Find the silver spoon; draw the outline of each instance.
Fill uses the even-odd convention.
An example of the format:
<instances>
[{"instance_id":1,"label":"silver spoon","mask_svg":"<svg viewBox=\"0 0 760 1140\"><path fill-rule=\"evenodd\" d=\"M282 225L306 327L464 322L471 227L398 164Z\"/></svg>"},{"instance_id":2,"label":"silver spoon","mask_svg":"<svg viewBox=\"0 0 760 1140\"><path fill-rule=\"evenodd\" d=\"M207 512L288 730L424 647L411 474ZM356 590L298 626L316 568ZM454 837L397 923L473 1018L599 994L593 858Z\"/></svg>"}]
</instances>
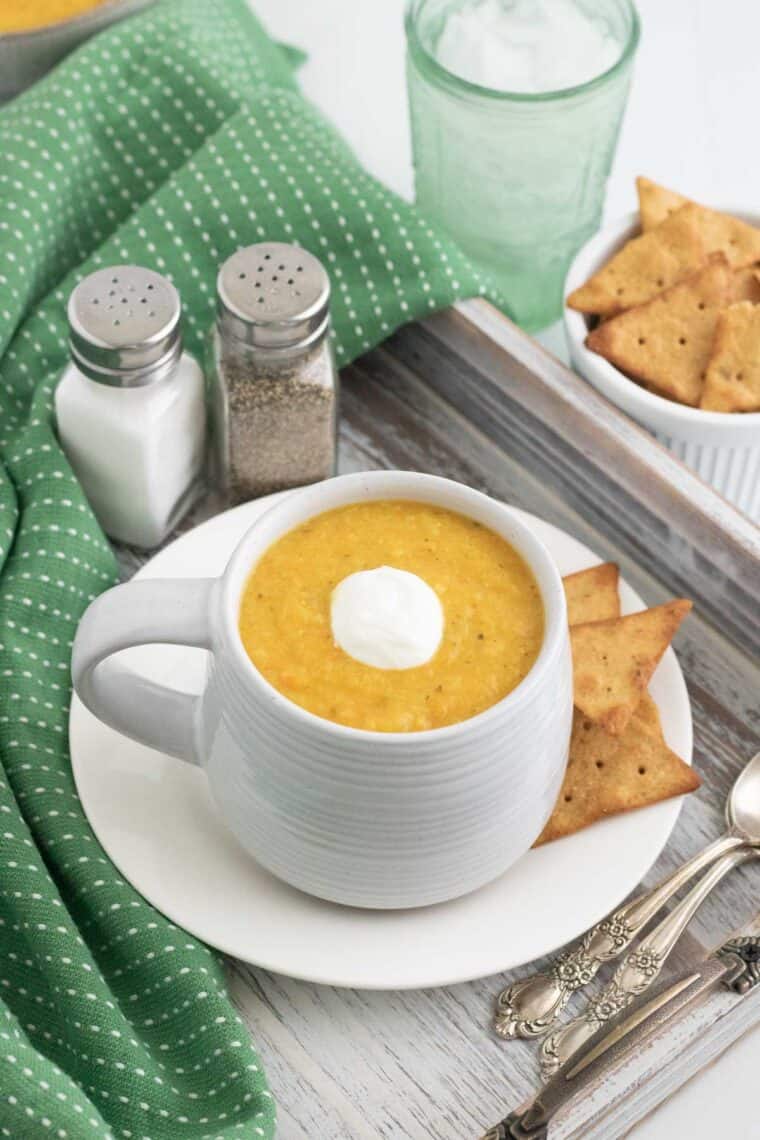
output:
<instances>
[{"instance_id":1,"label":"silver spoon","mask_svg":"<svg viewBox=\"0 0 760 1140\"><path fill-rule=\"evenodd\" d=\"M493 1029L503 1038L540 1036L548 1032L572 995L590 982L602 964L621 955L668 900L698 873L735 849L744 846L760 846L760 752L742 770L732 788L726 804L727 830L725 834L692 857L658 886L640 895L589 930L579 944L559 957L546 972L536 973L514 983L502 991L497 1000Z\"/></svg>"},{"instance_id":2,"label":"silver spoon","mask_svg":"<svg viewBox=\"0 0 760 1140\"><path fill-rule=\"evenodd\" d=\"M611 980L597 996L590 1000L582 1014L558 1027L543 1040L540 1052L540 1060L543 1076L548 1079L605 1023L624 1009L653 983L661 972L673 948L698 908L721 879L736 866L760 856L760 850L746 845L730 851L719 859L673 909L620 964Z\"/></svg>"}]
</instances>

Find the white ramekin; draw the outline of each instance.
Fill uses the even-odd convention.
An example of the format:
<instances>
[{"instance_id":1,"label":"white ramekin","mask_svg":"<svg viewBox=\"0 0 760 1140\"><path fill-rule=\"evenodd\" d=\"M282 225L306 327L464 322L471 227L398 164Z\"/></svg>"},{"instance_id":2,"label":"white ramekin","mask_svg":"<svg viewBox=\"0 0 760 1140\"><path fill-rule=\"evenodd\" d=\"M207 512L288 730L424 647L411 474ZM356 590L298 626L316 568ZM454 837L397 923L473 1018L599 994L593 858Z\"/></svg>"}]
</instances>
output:
<instances>
[{"instance_id":1,"label":"white ramekin","mask_svg":"<svg viewBox=\"0 0 760 1140\"><path fill-rule=\"evenodd\" d=\"M571 362L576 370L617 406L646 428L690 468L756 522L760 524L760 413L721 413L684 406L654 394L627 377L612 364L585 346L588 324L585 316L566 307L564 321ZM567 274L565 297L590 277L628 240L639 232L638 214L630 214L604 228L579 251ZM737 211L727 211L753 224L760 225L760 215Z\"/></svg>"},{"instance_id":2,"label":"white ramekin","mask_svg":"<svg viewBox=\"0 0 760 1140\"><path fill-rule=\"evenodd\" d=\"M83 702L106 723L145 743L204 767L220 814L241 843L272 873L308 893L340 903L375 908L409 907L438 902L464 894L497 877L529 848L554 806L566 765L572 712L572 678L564 592L559 574L547 550L505 506L455 482L421 474L379 471L338 477L287 496L260 517L240 543L222 578L213 580L139 580L113 589L95 601L84 616L74 645L74 685ZM506 698L477 716L452 726L420 733L381 733L356 730L318 718L286 699L261 676L246 654L238 633L239 599L252 566L276 538L317 513L349 503L384 498L421 500L462 512L498 532L523 555L537 579L545 610L545 636L539 656L525 680ZM198 699L135 676L110 656L131 645L161 641L204 646L212 652L207 687Z\"/></svg>"}]
</instances>

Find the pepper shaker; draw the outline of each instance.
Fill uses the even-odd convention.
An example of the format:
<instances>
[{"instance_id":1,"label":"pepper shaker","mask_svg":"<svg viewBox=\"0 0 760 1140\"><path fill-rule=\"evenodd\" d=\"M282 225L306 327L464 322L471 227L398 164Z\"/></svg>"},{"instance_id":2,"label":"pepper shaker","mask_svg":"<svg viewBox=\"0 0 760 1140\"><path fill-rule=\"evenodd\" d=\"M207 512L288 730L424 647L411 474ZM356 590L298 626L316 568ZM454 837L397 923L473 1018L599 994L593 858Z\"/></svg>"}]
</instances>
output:
<instances>
[{"instance_id":1,"label":"pepper shaker","mask_svg":"<svg viewBox=\"0 0 760 1140\"><path fill-rule=\"evenodd\" d=\"M267 242L240 249L223 264L217 280L217 320L211 334L211 372L209 390L214 480L228 502L234 503L279 490L317 481L334 474L336 464L338 377L329 337L329 277L318 259L303 249L285 243Z\"/></svg>"},{"instance_id":2,"label":"pepper shaker","mask_svg":"<svg viewBox=\"0 0 760 1140\"><path fill-rule=\"evenodd\" d=\"M196 359L182 349L180 297L171 282L152 270L127 264L96 271L80 281L69 298L68 311L71 358L54 394L60 442L106 534L119 541L147 549L157 546L192 504L201 489L205 459L206 411L203 373Z\"/></svg>"}]
</instances>

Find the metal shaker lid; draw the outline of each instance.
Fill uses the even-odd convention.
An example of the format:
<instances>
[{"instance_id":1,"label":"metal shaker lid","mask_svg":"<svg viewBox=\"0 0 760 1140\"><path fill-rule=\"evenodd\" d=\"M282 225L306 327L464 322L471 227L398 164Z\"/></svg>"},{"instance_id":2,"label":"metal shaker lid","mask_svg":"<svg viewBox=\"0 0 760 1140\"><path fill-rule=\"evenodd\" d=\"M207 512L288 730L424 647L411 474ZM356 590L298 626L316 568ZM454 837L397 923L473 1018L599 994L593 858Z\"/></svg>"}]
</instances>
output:
<instances>
[{"instance_id":1,"label":"metal shaker lid","mask_svg":"<svg viewBox=\"0 0 760 1140\"><path fill-rule=\"evenodd\" d=\"M300 247L281 242L265 242L242 248L228 258L222 266L217 279L217 311L221 331L251 346L269 350L303 348L319 340L327 330L329 319L330 282L325 269L317 258Z\"/></svg>"},{"instance_id":2,"label":"metal shaker lid","mask_svg":"<svg viewBox=\"0 0 760 1140\"><path fill-rule=\"evenodd\" d=\"M121 265L95 271L82 280L73 291L68 302L69 341L72 357L81 371L93 380L115 387L138 387L151 383L165 375L173 368L182 351L180 324L181 308L179 295L171 282L153 270L131 265Z\"/></svg>"}]
</instances>

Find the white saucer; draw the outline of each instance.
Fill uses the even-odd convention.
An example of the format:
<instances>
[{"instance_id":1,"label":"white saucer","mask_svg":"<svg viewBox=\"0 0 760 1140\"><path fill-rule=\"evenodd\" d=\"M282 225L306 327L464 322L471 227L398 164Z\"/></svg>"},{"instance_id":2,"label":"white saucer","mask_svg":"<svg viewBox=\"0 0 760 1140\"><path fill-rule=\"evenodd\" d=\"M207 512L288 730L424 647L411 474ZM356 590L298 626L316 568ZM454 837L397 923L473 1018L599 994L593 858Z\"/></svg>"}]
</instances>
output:
<instances>
[{"instance_id":1,"label":"white saucer","mask_svg":"<svg viewBox=\"0 0 760 1140\"><path fill-rule=\"evenodd\" d=\"M585 831L530 852L497 881L468 896L429 908L391 912L346 908L309 897L273 878L240 848L215 811L201 770L132 742L96 720L75 697L71 708L70 737L73 771L84 810L101 844L124 876L160 911L207 943L242 960L286 975L332 985L384 989L418 988L452 984L496 973L545 955L581 933L624 898L645 874L667 841L681 807L677 799L599 823ZM239 538L274 499L272 495L216 517L175 541L142 569L140 577L208 577L221 573ZM650 686L659 707L668 744L689 761L692 747L691 713L685 683L674 653L668 650ZM151 646L127 651L132 667L146 675L198 692L203 680L204 651L170 646ZM600 561L580 542L535 517L517 511L551 551L563 575ZM624 583L620 594L626 613L643 607L642 600Z\"/></svg>"}]
</instances>

